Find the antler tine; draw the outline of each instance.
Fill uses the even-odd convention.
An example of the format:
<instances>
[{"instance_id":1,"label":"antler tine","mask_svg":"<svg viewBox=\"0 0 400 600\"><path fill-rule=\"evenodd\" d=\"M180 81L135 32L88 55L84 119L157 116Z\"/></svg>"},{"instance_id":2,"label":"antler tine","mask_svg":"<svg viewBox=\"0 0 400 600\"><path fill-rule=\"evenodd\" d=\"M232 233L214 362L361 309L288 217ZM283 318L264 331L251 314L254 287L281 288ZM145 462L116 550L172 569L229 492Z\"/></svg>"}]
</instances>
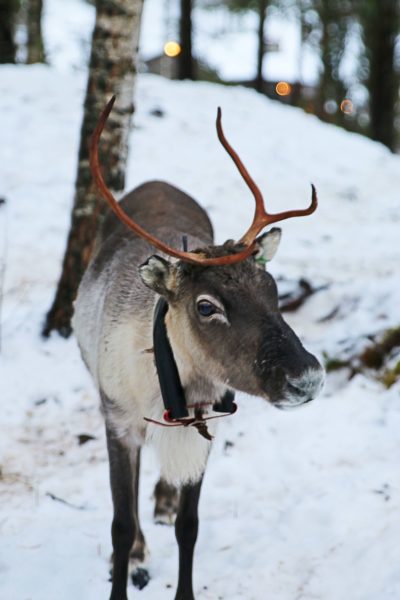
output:
<instances>
[{"instance_id":1,"label":"antler tine","mask_svg":"<svg viewBox=\"0 0 400 600\"><path fill-rule=\"evenodd\" d=\"M314 212L317 207L317 194L314 186L312 183L312 201L310 206L306 209L295 210L272 214L267 213L265 209L262 193L250 175L236 152L227 141L223 132L221 121L222 114L220 106L218 107L216 124L218 136L220 141L232 159L246 183L254 195L256 206L253 221L250 227L239 241L246 246L252 246L259 232L268 225L288 218L308 215Z\"/></svg>"},{"instance_id":2,"label":"antler tine","mask_svg":"<svg viewBox=\"0 0 400 600\"><path fill-rule=\"evenodd\" d=\"M90 164L92 176L99 191L108 203L110 207L121 221L125 223L128 227L140 236L148 241L157 248L173 256L180 257L181 253L168 246L144 230L125 213L107 186L103 178L99 162L98 148L100 137L108 117L113 107L116 98L115 94L106 105L101 114L92 137L90 147Z\"/></svg>"},{"instance_id":3,"label":"antler tine","mask_svg":"<svg viewBox=\"0 0 400 600\"><path fill-rule=\"evenodd\" d=\"M315 211L318 205L318 200L315 186L311 183L312 193L311 205L305 209L301 209L286 211L274 214L269 214L264 210L257 213L251 226L241 239L240 242L246 245L251 245L260 231L268 225L280 221L290 218L310 215Z\"/></svg>"},{"instance_id":4,"label":"antler tine","mask_svg":"<svg viewBox=\"0 0 400 600\"><path fill-rule=\"evenodd\" d=\"M216 125L218 137L221 143L232 159L246 183L253 194L255 199L256 205L255 215L254 218L256 218L258 212L264 212L264 202L262 194L260 190L252 178L236 152L228 142L223 132L221 118L222 120L222 112L220 107L218 107Z\"/></svg>"},{"instance_id":5,"label":"antler tine","mask_svg":"<svg viewBox=\"0 0 400 600\"><path fill-rule=\"evenodd\" d=\"M91 172L97 188L119 219L138 235L166 254L195 264L210 265L227 264L237 262L243 259L251 253L247 249L243 252L237 254L215 258L207 258L198 253L179 251L169 246L149 233L141 227L126 214L109 189L104 181L99 162L98 149L100 137L108 117L114 104L116 98L114 95L103 109L91 139L90 148L90 162Z\"/></svg>"}]
</instances>

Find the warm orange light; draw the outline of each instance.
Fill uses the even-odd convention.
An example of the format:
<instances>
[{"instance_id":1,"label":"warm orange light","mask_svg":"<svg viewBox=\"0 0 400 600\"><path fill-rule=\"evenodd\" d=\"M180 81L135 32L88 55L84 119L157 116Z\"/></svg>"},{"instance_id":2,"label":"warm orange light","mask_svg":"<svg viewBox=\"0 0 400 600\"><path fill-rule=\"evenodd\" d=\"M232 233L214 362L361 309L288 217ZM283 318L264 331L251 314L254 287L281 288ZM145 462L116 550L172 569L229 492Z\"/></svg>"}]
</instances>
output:
<instances>
[{"instance_id":1,"label":"warm orange light","mask_svg":"<svg viewBox=\"0 0 400 600\"><path fill-rule=\"evenodd\" d=\"M181 47L179 43L174 41L168 41L164 46L164 53L169 57L175 57L179 55L181 51Z\"/></svg>"},{"instance_id":2,"label":"warm orange light","mask_svg":"<svg viewBox=\"0 0 400 600\"><path fill-rule=\"evenodd\" d=\"M341 103L340 105L340 109L344 114L349 115L353 113L353 105L352 101L348 99L344 99Z\"/></svg>"},{"instance_id":3,"label":"warm orange light","mask_svg":"<svg viewBox=\"0 0 400 600\"><path fill-rule=\"evenodd\" d=\"M276 84L276 88L275 89L277 94L281 96L286 96L290 94L292 90L292 86L288 83L284 81L281 81Z\"/></svg>"}]
</instances>

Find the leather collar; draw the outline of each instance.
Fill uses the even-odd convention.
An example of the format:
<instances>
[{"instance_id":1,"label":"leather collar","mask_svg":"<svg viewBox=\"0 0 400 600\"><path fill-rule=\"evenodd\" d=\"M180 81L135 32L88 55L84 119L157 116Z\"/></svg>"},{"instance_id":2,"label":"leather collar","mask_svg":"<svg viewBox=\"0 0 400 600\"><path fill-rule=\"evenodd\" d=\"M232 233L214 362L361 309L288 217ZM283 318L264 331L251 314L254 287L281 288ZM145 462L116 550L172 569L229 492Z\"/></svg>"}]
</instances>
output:
<instances>
[{"instance_id":1,"label":"leather collar","mask_svg":"<svg viewBox=\"0 0 400 600\"><path fill-rule=\"evenodd\" d=\"M157 303L154 314L153 329L153 344L155 361L161 393L165 409L170 419L175 420L183 419L189 416L186 399L183 387L180 379L178 370L166 330L165 319L168 309L168 303L164 298L160 298ZM233 414L237 408L234 402L234 393L228 389L223 396L213 406L214 412Z\"/></svg>"},{"instance_id":2,"label":"leather collar","mask_svg":"<svg viewBox=\"0 0 400 600\"><path fill-rule=\"evenodd\" d=\"M190 416L187 409L185 394L180 379L179 374L171 346L167 334L165 323L165 316L168 310L168 303L164 298L160 298L157 303L154 315L153 330L153 342L155 361L162 396L165 408L172 419L179 419Z\"/></svg>"}]
</instances>

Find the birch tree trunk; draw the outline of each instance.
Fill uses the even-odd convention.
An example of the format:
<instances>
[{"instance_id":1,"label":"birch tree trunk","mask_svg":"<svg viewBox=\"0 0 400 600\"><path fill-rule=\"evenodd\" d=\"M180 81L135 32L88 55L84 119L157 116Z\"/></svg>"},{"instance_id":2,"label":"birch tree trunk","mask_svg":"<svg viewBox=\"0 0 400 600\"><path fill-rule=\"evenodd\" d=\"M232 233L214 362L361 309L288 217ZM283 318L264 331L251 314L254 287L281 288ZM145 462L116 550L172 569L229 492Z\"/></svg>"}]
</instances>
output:
<instances>
[{"instance_id":1,"label":"birch tree trunk","mask_svg":"<svg viewBox=\"0 0 400 600\"><path fill-rule=\"evenodd\" d=\"M143 0L96 0L96 19L92 42L88 82L84 106L84 114L81 133L74 203L70 230L60 278L54 302L47 316L42 335L48 336L54 329L66 338L70 335L73 304L81 278L90 258L98 225L105 211L105 202L97 196L90 173L88 148L90 138L102 109L114 92L117 98L100 143L99 153L105 179L110 189L115 192L124 190L128 145L128 137L134 110L133 99L134 86L137 70L136 65Z\"/></svg>"}]
</instances>

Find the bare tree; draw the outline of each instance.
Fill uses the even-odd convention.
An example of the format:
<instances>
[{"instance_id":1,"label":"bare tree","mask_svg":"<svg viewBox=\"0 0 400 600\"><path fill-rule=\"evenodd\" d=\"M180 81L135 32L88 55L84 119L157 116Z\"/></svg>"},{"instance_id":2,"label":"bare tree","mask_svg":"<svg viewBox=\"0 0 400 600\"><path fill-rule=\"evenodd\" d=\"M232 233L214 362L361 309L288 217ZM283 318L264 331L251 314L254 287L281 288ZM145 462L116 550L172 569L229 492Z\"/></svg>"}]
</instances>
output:
<instances>
[{"instance_id":1,"label":"bare tree","mask_svg":"<svg viewBox=\"0 0 400 600\"><path fill-rule=\"evenodd\" d=\"M181 52L179 56L178 69L178 76L180 80L188 79L192 80L195 79L195 69L192 46L192 20L193 0L180 0L180 8L181 12L180 17L180 38Z\"/></svg>"},{"instance_id":2,"label":"bare tree","mask_svg":"<svg viewBox=\"0 0 400 600\"><path fill-rule=\"evenodd\" d=\"M263 66L267 49L267 45L265 37L265 26L269 7L273 4L277 5L279 0L224 0L228 9L234 12L243 13L250 11L255 12L257 19L257 39L256 70L254 80L254 87L259 92L264 92L264 87Z\"/></svg>"},{"instance_id":3,"label":"bare tree","mask_svg":"<svg viewBox=\"0 0 400 600\"><path fill-rule=\"evenodd\" d=\"M257 35L258 39L257 52L257 67L255 83L255 89L259 92L263 92L264 83L263 74L263 66L266 47L264 32L267 9L269 4L269 0L257 0L257 4L256 8L258 16L258 30Z\"/></svg>"},{"instance_id":4,"label":"bare tree","mask_svg":"<svg viewBox=\"0 0 400 600\"><path fill-rule=\"evenodd\" d=\"M333 115L328 114L325 107L327 101L332 100L339 106L346 95L346 86L340 75L340 67L345 50L351 13L351 6L347 0L317 0L314 4L319 17L320 32L321 32L319 44L323 69L320 78L317 100L317 114L321 119L343 124L343 114L340 110Z\"/></svg>"},{"instance_id":5,"label":"bare tree","mask_svg":"<svg viewBox=\"0 0 400 600\"><path fill-rule=\"evenodd\" d=\"M44 62L45 58L44 46L43 41L41 24L43 1L41 0L28 0L27 5L27 63L30 64Z\"/></svg>"},{"instance_id":6,"label":"bare tree","mask_svg":"<svg viewBox=\"0 0 400 600\"><path fill-rule=\"evenodd\" d=\"M97 197L92 182L89 165L88 144L99 114L110 96L115 93L117 98L108 130L103 137L100 152L105 178L110 188L115 192L123 191L125 183L125 173L128 149L128 136L134 111L133 98L134 84L137 70L136 63L143 0L96 0L96 20L93 35L88 80L81 133L75 194L71 225L60 278L54 302L46 318L43 334L47 337L53 329L67 338L71 332L71 320L74 300L80 280L89 260L99 222L105 210L105 204Z\"/></svg>"},{"instance_id":7,"label":"bare tree","mask_svg":"<svg viewBox=\"0 0 400 600\"><path fill-rule=\"evenodd\" d=\"M19 3L18 0L0 0L0 63L15 63L16 45L14 39L15 18Z\"/></svg>"},{"instance_id":8,"label":"bare tree","mask_svg":"<svg viewBox=\"0 0 400 600\"><path fill-rule=\"evenodd\" d=\"M370 118L370 136L374 139L383 143L393 150L395 145L395 130L394 123L397 95L399 87L399 76L395 68L395 46L400 27L400 9L398 0L369 0L361 3L361 17L366 57L368 66L367 70L366 83L369 94Z\"/></svg>"}]
</instances>

